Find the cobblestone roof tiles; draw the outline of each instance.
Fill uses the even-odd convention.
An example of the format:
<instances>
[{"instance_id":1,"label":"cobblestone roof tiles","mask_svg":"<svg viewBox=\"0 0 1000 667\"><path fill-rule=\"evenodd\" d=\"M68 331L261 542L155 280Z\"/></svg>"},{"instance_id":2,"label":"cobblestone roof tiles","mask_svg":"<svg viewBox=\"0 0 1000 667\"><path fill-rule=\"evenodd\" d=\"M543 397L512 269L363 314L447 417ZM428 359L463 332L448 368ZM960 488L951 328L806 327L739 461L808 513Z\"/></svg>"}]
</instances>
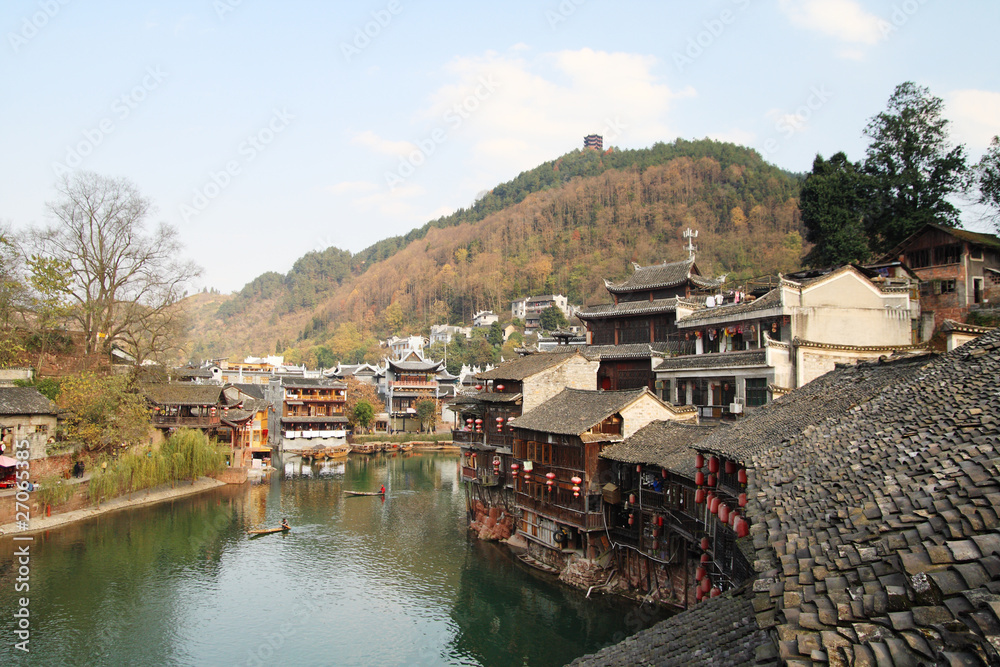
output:
<instances>
[{"instance_id":1,"label":"cobblestone roof tiles","mask_svg":"<svg viewBox=\"0 0 1000 667\"><path fill-rule=\"evenodd\" d=\"M626 667L652 665L668 667L690 667L694 665L714 665L720 667L754 664L760 646L767 646L767 635L757 626L752 599L748 597L723 594L638 633L621 643L571 662L574 667L592 667L610 665Z\"/></svg>"},{"instance_id":2,"label":"cobblestone roof tiles","mask_svg":"<svg viewBox=\"0 0 1000 667\"><path fill-rule=\"evenodd\" d=\"M677 299L672 297L645 301L635 301L596 305L574 313L580 320L598 319L670 312L675 312L677 304Z\"/></svg>"},{"instance_id":3,"label":"cobblestone roof tiles","mask_svg":"<svg viewBox=\"0 0 1000 667\"><path fill-rule=\"evenodd\" d=\"M223 421L234 423L244 421L255 416L258 411L266 411L271 404L264 399L250 398L246 398L243 402L243 408L231 408L227 411L223 411Z\"/></svg>"},{"instance_id":4,"label":"cobblestone roof tiles","mask_svg":"<svg viewBox=\"0 0 1000 667\"><path fill-rule=\"evenodd\" d=\"M33 387L0 387L0 415L58 414L59 410L57 406Z\"/></svg>"},{"instance_id":5,"label":"cobblestone roof tiles","mask_svg":"<svg viewBox=\"0 0 1000 667\"><path fill-rule=\"evenodd\" d=\"M696 451L690 446L713 431L715 426L688 424L667 420L652 422L636 432L620 443L606 448L599 454L602 458L625 463L652 464L679 474L693 477L695 473L694 463Z\"/></svg>"},{"instance_id":6,"label":"cobblestone roof tiles","mask_svg":"<svg viewBox=\"0 0 1000 667\"><path fill-rule=\"evenodd\" d=\"M710 308L701 303L699 309L688 316L678 320L677 324L679 328L694 326L708 320L717 320L734 321L751 318L758 312L771 309L779 309L783 306L780 289L774 289L763 296L752 301L746 301L736 304L723 305Z\"/></svg>"},{"instance_id":7,"label":"cobblestone roof tiles","mask_svg":"<svg viewBox=\"0 0 1000 667\"><path fill-rule=\"evenodd\" d=\"M413 372L436 372L443 368L443 361L396 361L388 360L389 367L396 371Z\"/></svg>"},{"instance_id":8,"label":"cobblestone roof tiles","mask_svg":"<svg viewBox=\"0 0 1000 667\"><path fill-rule=\"evenodd\" d=\"M667 371L701 369L716 369L749 366L764 366L766 362L766 349L687 355L665 358L659 365L655 367L653 371Z\"/></svg>"},{"instance_id":9,"label":"cobblestone roof tiles","mask_svg":"<svg viewBox=\"0 0 1000 667\"><path fill-rule=\"evenodd\" d=\"M306 388L325 387L346 388L346 383L325 378L284 378L281 383L284 388Z\"/></svg>"},{"instance_id":10,"label":"cobblestone roof tiles","mask_svg":"<svg viewBox=\"0 0 1000 667\"><path fill-rule=\"evenodd\" d=\"M245 395L258 399L265 399L265 392L267 385L244 383L235 383L230 386L236 387Z\"/></svg>"},{"instance_id":11,"label":"cobblestone roof tiles","mask_svg":"<svg viewBox=\"0 0 1000 667\"><path fill-rule=\"evenodd\" d=\"M221 386L215 385L169 384L150 384L144 385L142 391L152 403L160 405L216 405L223 401Z\"/></svg>"},{"instance_id":12,"label":"cobblestone roof tiles","mask_svg":"<svg viewBox=\"0 0 1000 667\"><path fill-rule=\"evenodd\" d=\"M475 377L484 380L514 380L521 381L542 371L555 366L578 354L575 350L571 352L553 352L532 354L507 361L488 371L480 373Z\"/></svg>"},{"instance_id":13,"label":"cobblestone roof tiles","mask_svg":"<svg viewBox=\"0 0 1000 667\"><path fill-rule=\"evenodd\" d=\"M555 434L580 435L622 409L649 391L645 389L609 391L585 390L566 388L557 395L530 411L510 422L514 427Z\"/></svg>"},{"instance_id":14,"label":"cobblestone roof tiles","mask_svg":"<svg viewBox=\"0 0 1000 667\"><path fill-rule=\"evenodd\" d=\"M615 293L671 287L683 284L689 279L696 285L703 288L715 287L722 284L722 280L708 279L698 275L694 257L684 260L643 267L636 265L633 274L627 279L621 283L616 284L605 281L608 291Z\"/></svg>"},{"instance_id":15,"label":"cobblestone roof tiles","mask_svg":"<svg viewBox=\"0 0 1000 667\"><path fill-rule=\"evenodd\" d=\"M719 454L747 464L755 454L784 442L825 419L840 415L876 395L886 388L919 374L932 358L931 354L892 360L862 362L856 365L839 365L833 370L798 389L757 408L732 428L715 432L699 443L699 449Z\"/></svg>"},{"instance_id":16,"label":"cobblestone roof tiles","mask_svg":"<svg viewBox=\"0 0 1000 667\"><path fill-rule=\"evenodd\" d=\"M602 359L606 360L648 358L652 356L652 352L666 352L669 347L666 343L636 343L632 344L612 345L590 345L581 347L581 352L590 359Z\"/></svg>"}]
</instances>

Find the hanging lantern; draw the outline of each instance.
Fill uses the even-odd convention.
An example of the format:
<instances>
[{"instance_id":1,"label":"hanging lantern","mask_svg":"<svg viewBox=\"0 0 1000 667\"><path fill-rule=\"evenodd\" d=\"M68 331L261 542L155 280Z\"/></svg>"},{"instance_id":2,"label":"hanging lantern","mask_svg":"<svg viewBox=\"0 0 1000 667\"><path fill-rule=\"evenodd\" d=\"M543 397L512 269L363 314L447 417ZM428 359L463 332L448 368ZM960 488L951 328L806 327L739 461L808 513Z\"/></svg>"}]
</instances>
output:
<instances>
[{"instance_id":1,"label":"hanging lantern","mask_svg":"<svg viewBox=\"0 0 1000 667\"><path fill-rule=\"evenodd\" d=\"M653 529L652 534L654 538L658 538L660 535L660 529L661 528L657 527Z\"/></svg>"},{"instance_id":2,"label":"hanging lantern","mask_svg":"<svg viewBox=\"0 0 1000 667\"><path fill-rule=\"evenodd\" d=\"M581 484L583 480L578 476L573 476L570 481L574 484L577 485Z\"/></svg>"},{"instance_id":3,"label":"hanging lantern","mask_svg":"<svg viewBox=\"0 0 1000 667\"><path fill-rule=\"evenodd\" d=\"M730 513L728 505L724 504L719 504L718 511L718 516L720 521L725 524L728 523Z\"/></svg>"},{"instance_id":4,"label":"hanging lantern","mask_svg":"<svg viewBox=\"0 0 1000 667\"><path fill-rule=\"evenodd\" d=\"M710 542L708 537L706 536L707 537L703 537L700 543L700 546L703 551L707 551L708 550L710 546Z\"/></svg>"},{"instance_id":5,"label":"hanging lantern","mask_svg":"<svg viewBox=\"0 0 1000 667\"><path fill-rule=\"evenodd\" d=\"M664 520L663 516L657 516L656 519L657 525L661 527L664 525Z\"/></svg>"},{"instance_id":6,"label":"hanging lantern","mask_svg":"<svg viewBox=\"0 0 1000 667\"><path fill-rule=\"evenodd\" d=\"M498 384L500 385L496 385L495 390L498 392L503 392L505 388L503 384Z\"/></svg>"},{"instance_id":7,"label":"hanging lantern","mask_svg":"<svg viewBox=\"0 0 1000 667\"><path fill-rule=\"evenodd\" d=\"M546 478L551 481L555 479L556 475L555 473L550 471L551 472L546 473Z\"/></svg>"},{"instance_id":8,"label":"hanging lantern","mask_svg":"<svg viewBox=\"0 0 1000 667\"><path fill-rule=\"evenodd\" d=\"M725 470L726 474L732 474L736 472L736 465L734 461L727 459L725 463Z\"/></svg>"},{"instance_id":9,"label":"hanging lantern","mask_svg":"<svg viewBox=\"0 0 1000 667\"><path fill-rule=\"evenodd\" d=\"M711 578L707 576L701 580L700 588L703 594L707 594L711 587Z\"/></svg>"},{"instance_id":10,"label":"hanging lantern","mask_svg":"<svg viewBox=\"0 0 1000 667\"><path fill-rule=\"evenodd\" d=\"M655 539L652 543L652 550L656 551L657 550L659 549L659 541Z\"/></svg>"},{"instance_id":11,"label":"hanging lantern","mask_svg":"<svg viewBox=\"0 0 1000 667\"><path fill-rule=\"evenodd\" d=\"M700 582L706 575L707 573L706 569L702 566L699 566L696 570L696 581Z\"/></svg>"},{"instance_id":12,"label":"hanging lantern","mask_svg":"<svg viewBox=\"0 0 1000 667\"><path fill-rule=\"evenodd\" d=\"M703 454L699 453L696 456L695 466L697 469L701 469L705 463Z\"/></svg>"},{"instance_id":13,"label":"hanging lantern","mask_svg":"<svg viewBox=\"0 0 1000 667\"><path fill-rule=\"evenodd\" d=\"M718 498L713 498L709 504L709 511L714 515L718 513L720 502Z\"/></svg>"},{"instance_id":14,"label":"hanging lantern","mask_svg":"<svg viewBox=\"0 0 1000 667\"><path fill-rule=\"evenodd\" d=\"M664 467L663 469L661 469L662 478L665 479L667 478L667 471Z\"/></svg>"},{"instance_id":15,"label":"hanging lantern","mask_svg":"<svg viewBox=\"0 0 1000 667\"><path fill-rule=\"evenodd\" d=\"M474 422L478 425L483 423L483 420L480 418L476 418Z\"/></svg>"},{"instance_id":16,"label":"hanging lantern","mask_svg":"<svg viewBox=\"0 0 1000 667\"><path fill-rule=\"evenodd\" d=\"M745 507L747 503L747 495L744 491L744 493L740 493L738 497L738 503L739 507Z\"/></svg>"},{"instance_id":17,"label":"hanging lantern","mask_svg":"<svg viewBox=\"0 0 1000 667\"><path fill-rule=\"evenodd\" d=\"M711 560L710 556L706 553L704 553L700 558L700 564L705 565L709 564Z\"/></svg>"},{"instance_id":18,"label":"hanging lantern","mask_svg":"<svg viewBox=\"0 0 1000 667\"><path fill-rule=\"evenodd\" d=\"M717 587L712 587L710 591L710 597L714 598L715 597L719 596L721 593L720 589Z\"/></svg>"},{"instance_id":19,"label":"hanging lantern","mask_svg":"<svg viewBox=\"0 0 1000 667\"><path fill-rule=\"evenodd\" d=\"M549 492L553 489L554 481L550 479L546 481L546 484Z\"/></svg>"},{"instance_id":20,"label":"hanging lantern","mask_svg":"<svg viewBox=\"0 0 1000 667\"><path fill-rule=\"evenodd\" d=\"M730 527L735 528L736 521L740 516L739 511L734 509L730 511L730 514L728 524Z\"/></svg>"},{"instance_id":21,"label":"hanging lantern","mask_svg":"<svg viewBox=\"0 0 1000 667\"><path fill-rule=\"evenodd\" d=\"M496 417L495 421L499 424L503 422L503 417Z\"/></svg>"},{"instance_id":22,"label":"hanging lantern","mask_svg":"<svg viewBox=\"0 0 1000 667\"><path fill-rule=\"evenodd\" d=\"M635 504L636 502L636 498L635 494L630 494L629 497L629 503L631 504Z\"/></svg>"},{"instance_id":23,"label":"hanging lantern","mask_svg":"<svg viewBox=\"0 0 1000 667\"><path fill-rule=\"evenodd\" d=\"M630 526L634 524L634 514L631 513L629 514L628 523Z\"/></svg>"},{"instance_id":24,"label":"hanging lantern","mask_svg":"<svg viewBox=\"0 0 1000 667\"><path fill-rule=\"evenodd\" d=\"M574 485L572 488L573 491L575 496L578 496L581 489L578 485Z\"/></svg>"},{"instance_id":25,"label":"hanging lantern","mask_svg":"<svg viewBox=\"0 0 1000 667\"><path fill-rule=\"evenodd\" d=\"M637 464L636 467L636 472L641 474L642 468L641 464Z\"/></svg>"},{"instance_id":26,"label":"hanging lantern","mask_svg":"<svg viewBox=\"0 0 1000 667\"><path fill-rule=\"evenodd\" d=\"M716 475L714 474L709 474L706 479L708 487L715 487L716 485Z\"/></svg>"},{"instance_id":27,"label":"hanging lantern","mask_svg":"<svg viewBox=\"0 0 1000 667\"><path fill-rule=\"evenodd\" d=\"M696 601L700 603L703 599L703 594L701 590L700 586L699 586L696 591Z\"/></svg>"},{"instance_id":28,"label":"hanging lantern","mask_svg":"<svg viewBox=\"0 0 1000 667\"><path fill-rule=\"evenodd\" d=\"M525 472L527 473L524 474L524 478L523 478L525 482L529 482L531 481L531 477L530 473Z\"/></svg>"},{"instance_id":29,"label":"hanging lantern","mask_svg":"<svg viewBox=\"0 0 1000 667\"><path fill-rule=\"evenodd\" d=\"M467 418L466 421L467 424L471 424L473 423L473 419L471 418Z\"/></svg>"},{"instance_id":30,"label":"hanging lantern","mask_svg":"<svg viewBox=\"0 0 1000 667\"><path fill-rule=\"evenodd\" d=\"M515 471L519 469L519 464L515 462L510 465L511 470Z\"/></svg>"},{"instance_id":31,"label":"hanging lantern","mask_svg":"<svg viewBox=\"0 0 1000 667\"><path fill-rule=\"evenodd\" d=\"M703 472L699 470L695 475L695 484L698 486L703 486L705 483L705 476Z\"/></svg>"},{"instance_id":32,"label":"hanging lantern","mask_svg":"<svg viewBox=\"0 0 1000 667\"><path fill-rule=\"evenodd\" d=\"M741 484L747 484L747 473L745 468L739 468L737 475L738 482Z\"/></svg>"},{"instance_id":33,"label":"hanging lantern","mask_svg":"<svg viewBox=\"0 0 1000 667\"><path fill-rule=\"evenodd\" d=\"M709 473L717 473L719 469L719 459L715 456L710 456L708 463Z\"/></svg>"},{"instance_id":34,"label":"hanging lantern","mask_svg":"<svg viewBox=\"0 0 1000 667\"><path fill-rule=\"evenodd\" d=\"M482 390L483 386L482 384L477 384L476 386L475 384L475 389L478 391Z\"/></svg>"},{"instance_id":35,"label":"hanging lantern","mask_svg":"<svg viewBox=\"0 0 1000 667\"><path fill-rule=\"evenodd\" d=\"M705 489L697 489L695 496L695 504L701 504L705 502L706 497L706 493Z\"/></svg>"},{"instance_id":36,"label":"hanging lantern","mask_svg":"<svg viewBox=\"0 0 1000 667\"><path fill-rule=\"evenodd\" d=\"M740 517L735 527L736 531L737 537L740 538L746 537L749 533L749 524L747 520L741 517Z\"/></svg>"}]
</instances>

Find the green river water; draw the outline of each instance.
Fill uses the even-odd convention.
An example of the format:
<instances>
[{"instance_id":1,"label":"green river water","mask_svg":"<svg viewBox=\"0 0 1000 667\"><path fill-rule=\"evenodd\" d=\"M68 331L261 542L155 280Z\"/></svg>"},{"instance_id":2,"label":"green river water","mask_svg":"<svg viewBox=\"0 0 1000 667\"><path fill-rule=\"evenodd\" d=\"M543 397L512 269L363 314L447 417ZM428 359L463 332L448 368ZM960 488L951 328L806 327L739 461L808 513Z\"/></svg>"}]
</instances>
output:
<instances>
[{"instance_id":1,"label":"green river water","mask_svg":"<svg viewBox=\"0 0 1000 667\"><path fill-rule=\"evenodd\" d=\"M0 537L0 665L561 665L654 623L663 616L598 594L590 598L514 561L504 546L479 542L466 531L464 495L454 455L416 453L360 457L319 465L287 463L265 483L227 487L157 505L115 512L40 534L30 546L29 592L16 592L18 569L11 536ZM29 597L30 654L16 649L18 621L13 615L21 597ZM276 526L284 516L294 529L289 533L247 538L247 528ZM389 497L344 497L344 489L375 490L383 483Z\"/></svg>"}]
</instances>

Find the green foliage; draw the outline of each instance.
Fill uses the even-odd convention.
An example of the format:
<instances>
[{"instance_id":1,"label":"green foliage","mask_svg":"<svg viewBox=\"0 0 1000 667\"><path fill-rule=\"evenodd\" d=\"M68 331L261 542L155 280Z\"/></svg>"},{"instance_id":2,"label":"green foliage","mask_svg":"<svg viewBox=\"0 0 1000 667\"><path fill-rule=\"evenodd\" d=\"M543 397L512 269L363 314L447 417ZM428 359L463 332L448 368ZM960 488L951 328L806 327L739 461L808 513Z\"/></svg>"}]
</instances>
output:
<instances>
[{"instance_id":1,"label":"green foliage","mask_svg":"<svg viewBox=\"0 0 1000 667\"><path fill-rule=\"evenodd\" d=\"M817 154L811 172L804 182L799 200L802 222L806 229L806 239L815 245L803 261L808 267L824 267L868 260L870 253L867 243L864 225L864 217L870 190L869 177L860 171L860 166L849 162L844 152L838 152L827 161Z\"/></svg>"},{"instance_id":2,"label":"green foliage","mask_svg":"<svg viewBox=\"0 0 1000 667\"><path fill-rule=\"evenodd\" d=\"M546 331L553 331L568 325L568 321L561 309L554 305L551 305L540 313L540 320L541 328Z\"/></svg>"},{"instance_id":3,"label":"green foliage","mask_svg":"<svg viewBox=\"0 0 1000 667\"><path fill-rule=\"evenodd\" d=\"M24 387L34 387L37 391L51 400L56 402L60 389L60 381L55 378L42 378L34 381L16 380L14 382L15 386Z\"/></svg>"},{"instance_id":4,"label":"green foliage","mask_svg":"<svg viewBox=\"0 0 1000 667\"><path fill-rule=\"evenodd\" d=\"M47 352L57 354L66 354L72 351L74 347L74 342L72 337L61 331L40 331L29 334L25 340L25 347L28 352Z\"/></svg>"},{"instance_id":5,"label":"green foliage","mask_svg":"<svg viewBox=\"0 0 1000 667\"><path fill-rule=\"evenodd\" d=\"M368 400L362 399L355 404L350 416L350 421L363 432L369 428L374 421L375 415L375 408Z\"/></svg>"},{"instance_id":6,"label":"green foliage","mask_svg":"<svg viewBox=\"0 0 1000 667\"><path fill-rule=\"evenodd\" d=\"M149 409L144 398L136 392L129 379L122 376L101 376L88 372L62 379L56 405L70 413L66 421L66 432L69 439L81 442L90 451L101 451L113 447L128 446L144 442L149 434Z\"/></svg>"},{"instance_id":7,"label":"green foliage","mask_svg":"<svg viewBox=\"0 0 1000 667\"><path fill-rule=\"evenodd\" d=\"M869 123L864 132L872 141L867 150L863 170L873 178L872 195L866 225L871 247L878 252L888 251L927 223L954 226L959 222L959 211L949 198L964 191L968 188L970 171L966 163L964 146L952 146L949 139L949 121L942 117L944 106L942 99L931 95L929 89L910 82L905 82L897 86L887 105L887 110L876 115Z\"/></svg>"},{"instance_id":8,"label":"green foliage","mask_svg":"<svg viewBox=\"0 0 1000 667\"><path fill-rule=\"evenodd\" d=\"M493 322L491 325L487 334L487 339L489 343L495 347L500 347L503 343L503 328L499 322Z\"/></svg>"},{"instance_id":9,"label":"green foliage","mask_svg":"<svg viewBox=\"0 0 1000 667\"><path fill-rule=\"evenodd\" d=\"M997 228L1000 232L1000 136L994 136L986 152L974 168L979 191L978 203L992 209L992 217Z\"/></svg>"},{"instance_id":10,"label":"green foliage","mask_svg":"<svg viewBox=\"0 0 1000 667\"><path fill-rule=\"evenodd\" d=\"M437 407L437 402L429 398L416 401L415 406L416 413L422 430L432 430L436 419Z\"/></svg>"},{"instance_id":11,"label":"green foliage","mask_svg":"<svg viewBox=\"0 0 1000 667\"><path fill-rule=\"evenodd\" d=\"M62 504L69 500L77 487L68 483L59 475L49 475L41 479L38 484L38 488L35 494L36 501L43 507L50 506L54 507Z\"/></svg>"},{"instance_id":12,"label":"green foliage","mask_svg":"<svg viewBox=\"0 0 1000 667\"><path fill-rule=\"evenodd\" d=\"M185 479L194 481L201 476L223 469L225 461L224 449L211 443L202 431L182 429L175 433L157 450L151 447L128 450L117 458L102 457L94 468L89 484L88 492L91 502L98 503L122 495L168 483L172 484Z\"/></svg>"}]
</instances>

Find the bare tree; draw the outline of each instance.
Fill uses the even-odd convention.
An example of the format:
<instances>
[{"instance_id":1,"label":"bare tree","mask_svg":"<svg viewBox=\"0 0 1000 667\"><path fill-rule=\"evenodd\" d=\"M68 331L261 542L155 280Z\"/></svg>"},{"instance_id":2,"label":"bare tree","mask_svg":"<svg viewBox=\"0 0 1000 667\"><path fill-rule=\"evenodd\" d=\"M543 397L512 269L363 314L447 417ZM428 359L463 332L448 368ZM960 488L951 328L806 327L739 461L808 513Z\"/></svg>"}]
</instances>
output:
<instances>
[{"instance_id":1,"label":"bare tree","mask_svg":"<svg viewBox=\"0 0 1000 667\"><path fill-rule=\"evenodd\" d=\"M70 267L73 316L85 333L87 354L92 353L103 347L106 351L114 341L128 344L158 329L160 320L172 318L171 308L182 297L185 283L201 271L191 262L177 259L181 248L176 229L162 223L150 232L146 231L147 220L153 210L150 200L143 196L132 182L124 178L113 178L89 172L64 177L57 187L58 199L47 205L57 223L33 234L40 253L64 262Z\"/></svg>"}]
</instances>

